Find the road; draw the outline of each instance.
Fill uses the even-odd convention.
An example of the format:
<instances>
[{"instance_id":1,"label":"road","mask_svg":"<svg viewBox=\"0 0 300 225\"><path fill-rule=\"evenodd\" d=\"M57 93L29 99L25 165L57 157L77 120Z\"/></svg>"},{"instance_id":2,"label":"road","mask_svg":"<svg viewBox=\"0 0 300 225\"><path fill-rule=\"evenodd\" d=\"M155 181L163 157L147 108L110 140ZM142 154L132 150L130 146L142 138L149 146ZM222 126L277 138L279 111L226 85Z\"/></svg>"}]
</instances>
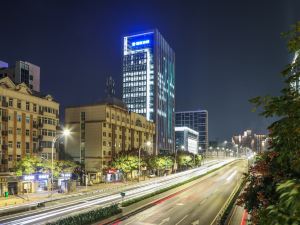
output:
<instances>
[{"instance_id":1,"label":"road","mask_svg":"<svg viewBox=\"0 0 300 225\"><path fill-rule=\"evenodd\" d=\"M239 161L235 163L222 168L210 176L174 195L170 198L167 198L163 201L158 201L154 206L131 217L117 224L128 225L180 225L211 225L220 210L230 195L237 183L243 175L242 174L245 170L246 163L243 161Z\"/></svg>"},{"instance_id":2,"label":"road","mask_svg":"<svg viewBox=\"0 0 300 225\"><path fill-rule=\"evenodd\" d=\"M114 202L116 203L121 201L120 193L104 193L95 196L89 197L83 197L77 200L64 203L63 202L56 205L47 207L43 209L36 210L13 215L9 216L4 216L0 218L0 224L11 224L9 225L18 224L18 225L25 224L43 224L48 221L55 218L55 219L75 212L79 212L83 210L92 209L96 206L101 206L113 203ZM227 160L222 160L208 163L204 166L165 177L160 178L152 182L134 186L125 191L126 195L125 200L138 197L167 187L171 186L175 184L206 173L206 172L222 166L232 161L232 158Z\"/></svg>"}]
</instances>

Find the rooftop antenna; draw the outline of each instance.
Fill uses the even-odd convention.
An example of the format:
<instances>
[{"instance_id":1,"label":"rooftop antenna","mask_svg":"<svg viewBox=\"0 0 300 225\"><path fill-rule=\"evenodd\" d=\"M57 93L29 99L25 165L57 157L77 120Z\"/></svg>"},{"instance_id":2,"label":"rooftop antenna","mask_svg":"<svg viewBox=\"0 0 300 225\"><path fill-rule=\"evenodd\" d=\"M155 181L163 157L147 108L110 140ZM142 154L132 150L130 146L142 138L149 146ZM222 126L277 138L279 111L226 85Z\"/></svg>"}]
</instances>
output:
<instances>
[{"instance_id":1,"label":"rooftop antenna","mask_svg":"<svg viewBox=\"0 0 300 225\"><path fill-rule=\"evenodd\" d=\"M109 76L106 81L106 87L105 91L108 97L111 97L115 95L115 83L114 79L110 76Z\"/></svg>"}]
</instances>

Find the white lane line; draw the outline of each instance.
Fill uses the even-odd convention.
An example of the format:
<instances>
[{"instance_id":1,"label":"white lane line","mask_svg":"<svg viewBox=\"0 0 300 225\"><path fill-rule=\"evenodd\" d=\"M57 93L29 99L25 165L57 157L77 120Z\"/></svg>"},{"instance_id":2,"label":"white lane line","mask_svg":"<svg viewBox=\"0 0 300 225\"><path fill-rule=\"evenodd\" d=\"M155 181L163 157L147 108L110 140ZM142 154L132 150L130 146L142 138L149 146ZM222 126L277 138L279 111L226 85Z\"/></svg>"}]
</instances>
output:
<instances>
[{"instance_id":1,"label":"white lane line","mask_svg":"<svg viewBox=\"0 0 300 225\"><path fill-rule=\"evenodd\" d=\"M235 171L225 180L229 181L234 177L237 172L238 171Z\"/></svg>"},{"instance_id":2,"label":"white lane line","mask_svg":"<svg viewBox=\"0 0 300 225\"><path fill-rule=\"evenodd\" d=\"M177 225L185 219L188 215L185 216L179 221L174 225Z\"/></svg>"}]
</instances>

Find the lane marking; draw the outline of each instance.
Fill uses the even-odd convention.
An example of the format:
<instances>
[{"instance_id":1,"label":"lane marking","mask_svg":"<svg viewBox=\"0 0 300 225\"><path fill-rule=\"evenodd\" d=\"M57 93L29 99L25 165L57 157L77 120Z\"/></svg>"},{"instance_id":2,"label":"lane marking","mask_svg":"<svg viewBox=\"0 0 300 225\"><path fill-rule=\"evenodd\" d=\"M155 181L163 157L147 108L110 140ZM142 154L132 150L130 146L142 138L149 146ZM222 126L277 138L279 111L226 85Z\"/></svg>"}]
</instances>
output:
<instances>
[{"instance_id":1,"label":"lane marking","mask_svg":"<svg viewBox=\"0 0 300 225\"><path fill-rule=\"evenodd\" d=\"M177 225L185 219L188 215L185 216L179 221L174 225Z\"/></svg>"},{"instance_id":2,"label":"lane marking","mask_svg":"<svg viewBox=\"0 0 300 225\"><path fill-rule=\"evenodd\" d=\"M225 180L229 181L234 177L237 172L238 171L235 171Z\"/></svg>"}]
</instances>

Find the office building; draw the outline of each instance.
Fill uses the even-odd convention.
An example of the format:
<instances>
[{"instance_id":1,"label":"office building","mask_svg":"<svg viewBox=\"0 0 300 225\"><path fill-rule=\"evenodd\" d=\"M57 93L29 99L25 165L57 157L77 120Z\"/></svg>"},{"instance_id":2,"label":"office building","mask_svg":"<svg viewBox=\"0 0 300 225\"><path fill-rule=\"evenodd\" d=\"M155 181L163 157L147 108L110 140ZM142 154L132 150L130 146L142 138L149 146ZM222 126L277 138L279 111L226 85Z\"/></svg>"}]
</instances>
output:
<instances>
[{"instance_id":1,"label":"office building","mask_svg":"<svg viewBox=\"0 0 300 225\"><path fill-rule=\"evenodd\" d=\"M148 31L137 33L124 37L123 66L123 100L127 105L129 110L145 116L147 120L155 122L156 126L156 138L155 143L156 153L170 152L174 152L174 131L175 123L174 119L175 101L175 53L157 29Z\"/></svg>"},{"instance_id":2,"label":"office building","mask_svg":"<svg viewBox=\"0 0 300 225\"><path fill-rule=\"evenodd\" d=\"M187 127L175 127L175 134L176 150L187 151L194 154L198 154L198 144L199 134L198 132Z\"/></svg>"},{"instance_id":3,"label":"office building","mask_svg":"<svg viewBox=\"0 0 300 225\"><path fill-rule=\"evenodd\" d=\"M0 78L7 77L9 77L13 82L17 84L24 83L31 89L38 92L40 91L40 67L28 62L18 61L17 61L14 66L4 67L6 66L2 67L2 69L0 65Z\"/></svg>"},{"instance_id":4,"label":"office building","mask_svg":"<svg viewBox=\"0 0 300 225\"><path fill-rule=\"evenodd\" d=\"M176 112L175 122L176 126L176 127L180 127L184 126L192 129L198 132L199 134L198 142L199 148L199 153L206 152L208 148L208 111L206 110L200 110L196 111L188 111Z\"/></svg>"},{"instance_id":5,"label":"office building","mask_svg":"<svg viewBox=\"0 0 300 225\"><path fill-rule=\"evenodd\" d=\"M65 144L65 152L72 156L75 161L81 162L84 166L87 173L101 173L106 168L110 167L113 157L121 151L125 151L142 148L152 155L154 150L153 146L153 142L155 139L155 124L149 121L142 115L129 111L124 103L120 100L114 97L108 97L103 101L94 104L68 107L65 110L65 127L69 128L72 134L71 137L66 139ZM145 143L149 141L151 142L151 146L146 146Z\"/></svg>"},{"instance_id":6,"label":"office building","mask_svg":"<svg viewBox=\"0 0 300 225\"><path fill-rule=\"evenodd\" d=\"M2 172L13 171L17 161L18 161L27 156L37 155L51 160L51 143L57 132L59 121L59 104L49 95L43 95L40 93L32 91L26 84L22 83L17 85L11 81L9 77L4 78L0 79L0 113L1 117L0 126L1 131L0 135L1 143L1 160L0 171ZM54 158L56 158L56 154L54 151Z\"/></svg>"}]
</instances>

